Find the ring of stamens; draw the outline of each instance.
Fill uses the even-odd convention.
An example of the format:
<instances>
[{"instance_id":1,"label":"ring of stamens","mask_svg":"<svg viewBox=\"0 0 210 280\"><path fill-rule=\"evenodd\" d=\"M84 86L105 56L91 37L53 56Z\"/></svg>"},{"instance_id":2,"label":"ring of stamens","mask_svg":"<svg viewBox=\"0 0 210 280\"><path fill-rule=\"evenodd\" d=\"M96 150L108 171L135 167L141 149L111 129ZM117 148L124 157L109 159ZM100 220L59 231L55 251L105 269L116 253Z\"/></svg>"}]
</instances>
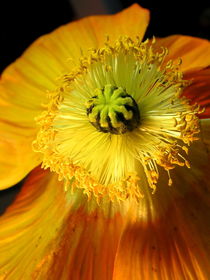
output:
<instances>
[{"instance_id":1,"label":"ring of stamens","mask_svg":"<svg viewBox=\"0 0 210 280\"><path fill-rule=\"evenodd\" d=\"M138 201L145 192L145 187L142 183L141 176L146 176L148 184L154 191L159 178L159 172L160 166L167 171L169 178L168 184L171 186L172 182L169 171L177 165L190 167L185 155L188 151L188 146L197 139L196 134L200 131L197 116L201 111L197 105L190 105L187 99L181 97L182 89L189 84L182 79L182 74L179 70L179 64L175 64L171 61L164 63L169 50L162 48L162 52L154 51L154 42L134 40L123 37L112 44L107 41L104 47L96 50L91 50L89 57L82 57L78 66L62 79L62 84L58 90L48 95L50 99L47 110L37 119L40 126L40 130L33 144L34 150L43 154L43 168L48 168L59 174L59 179L65 181L65 187L80 188L90 197L92 193L99 200L107 194L112 200L124 200L131 196Z\"/></svg>"}]
</instances>

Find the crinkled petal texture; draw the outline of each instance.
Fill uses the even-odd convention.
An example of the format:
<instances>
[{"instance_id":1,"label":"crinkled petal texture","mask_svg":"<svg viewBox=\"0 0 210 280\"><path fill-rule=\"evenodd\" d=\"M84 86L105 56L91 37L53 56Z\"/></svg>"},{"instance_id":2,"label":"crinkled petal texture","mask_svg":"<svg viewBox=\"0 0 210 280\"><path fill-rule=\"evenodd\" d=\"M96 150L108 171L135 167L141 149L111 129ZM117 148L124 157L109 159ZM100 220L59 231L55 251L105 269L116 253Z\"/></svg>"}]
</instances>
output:
<instances>
[{"instance_id":1,"label":"crinkled petal texture","mask_svg":"<svg viewBox=\"0 0 210 280\"><path fill-rule=\"evenodd\" d=\"M86 197L78 193L72 194L65 192L62 184L58 182L57 176L52 174L37 167L29 176L24 185L14 204L8 208L6 212L0 219L0 279L18 280L43 279L72 279L76 280L101 279L103 280L112 279L114 263L117 247L123 227L123 221L120 215L113 211L111 204L107 203L103 210L94 206L94 203L87 203Z\"/></svg>"},{"instance_id":2,"label":"crinkled petal texture","mask_svg":"<svg viewBox=\"0 0 210 280\"><path fill-rule=\"evenodd\" d=\"M177 35L174 35L163 38L157 38L156 48L159 49L162 47L166 47L169 51L169 53L166 59L166 62L170 60L176 61L181 58L182 63L180 69L184 72L190 70L196 70L204 68L210 66L210 42L206 40L189 36Z\"/></svg>"},{"instance_id":3,"label":"crinkled petal texture","mask_svg":"<svg viewBox=\"0 0 210 280\"><path fill-rule=\"evenodd\" d=\"M47 264L50 259L53 252L54 243L53 242L55 238L58 238L57 234L68 210L68 205L64 198L63 192L59 191L61 187L57 182L56 176L51 176L48 172L40 171L38 167L26 181L14 204L9 207L4 215L0 219L0 279L33 279L31 273L35 271L35 267L41 266L42 262Z\"/></svg>"},{"instance_id":4,"label":"crinkled petal texture","mask_svg":"<svg viewBox=\"0 0 210 280\"><path fill-rule=\"evenodd\" d=\"M210 179L209 168L210 160L208 151L209 147L210 120L202 122L202 141L196 142L192 147L190 155L191 169L183 168L178 168L173 174L173 187L164 189L159 187L151 202L151 207L154 212L163 213L158 217L153 220L149 207L147 210L147 217L146 221L142 219L128 225L120 241L116 258L114 272L114 279L151 280L174 280L197 279L206 280L210 278L210 198ZM164 204L164 211L160 211L162 208L161 202L164 201L164 196L168 201L168 205ZM155 200L160 200L156 203L155 204Z\"/></svg>"},{"instance_id":5,"label":"crinkled petal texture","mask_svg":"<svg viewBox=\"0 0 210 280\"><path fill-rule=\"evenodd\" d=\"M196 102L207 109L201 115L201 127L200 140L194 143L190 149L189 160L191 164L191 169L180 167L175 169L172 173L173 184L171 188L163 188L164 182L158 187L156 193L150 202L150 208L146 207L147 211L146 216L146 221L141 218L134 223L132 222L127 226L121 238L116 257L113 278L117 280L120 279L133 279L137 280L144 279L154 279L158 280L171 279L179 280L192 279L200 279L205 280L210 278L210 178L209 170L210 162L210 123L209 114L210 98L209 83L210 77L208 56L201 54L202 45L206 45L203 50L204 53L208 53L209 43L205 42L198 47L197 51L188 53L187 49L194 46L192 38L188 38L192 41L192 46L188 46L187 39L182 49L183 56L187 58L189 55L189 60L183 61L184 78L191 81L191 85L184 90L183 95L190 99L192 103ZM179 37L179 42L171 40L178 36L174 36L164 39L171 47L171 58L175 52L172 46L174 44L181 44L183 37ZM192 59L192 64L190 65L190 59ZM193 69L189 67L194 64ZM193 61L198 61L195 65ZM153 214L158 212L157 216ZM201 41L196 39L195 42ZM203 59L199 60L203 55Z\"/></svg>"},{"instance_id":6,"label":"crinkled petal texture","mask_svg":"<svg viewBox=\"0 0 210 280\"><path fill-rule=\"evenodd\" d=\"M140 280L161 280L210 279L210 185L209 160L210 139L209 100L209 45L207 41L184 36L172 36L165 39L158 40L157 47L164 46L169 48L170 54L168 59L183 57L182 68L187 79L193 79L192 84L183 93L194 101L206 107L206 113L202 114L200 140L192 145L189 156L192 168L178 167L172 172L173 186L168 188L166 175L162 174L156 193L152 196L150 190L138 204L129 200L119 205L105 200L99 206L92 200L88 201L82 193L64 191L62 183L58 181L57 176L42 170L38 167L30 174L17 198L0 219L0 279L13 280L49 279L98 280L119 280L123 279ZM107 33L112 41L121 35L136 36L142 38L148 21L148 12L135 4L130 8L114 16L92 17L61 27L51 34L39 39L12 65L6 69L2 76L0 106L0 127L3 132L0 138L1 151L0 164L0 180L2 188L8 187L21 179L40 162L39 156L35 156L30 149L31 142L37 131L34 119L42 110L41 104L46 102L46 93L56 87L58 76L69 71L73 64L71 59L77 62L81 52L86 53L88 48L101 46ZM141 177L146 186L146 179Z\"/></svg>"},{"instance_id":7,"label":"crinkled petal texture","mask_svg":"<svg viewBox=\"0 0 210 280\"><path fill-rule=\"evenodd\" d=\"M185 73L184 78L191 81L191 84L185 89L184 94L186 97L190 99L192 104L197 102L201 107L205 109L204 111L199 117L203 119L209 117L210 115L210 66L205 68L198 71L196 71L190 70Z\"/></svg>"},{"instance_id":8,"label":"crinkled petal texture","mask_svg":"<svg viewBox=\"0 0 210 280\"><path fill-rule=\"evenodd\" d=\"M0 219L0 278L8 280L31 279L61 279L90 280L95 279L110 280L129 279L133 280L148 279L166 280L195 279L207 280L210 276L210 250L209 246L210 236L210 175L208 171L210 161L208 151L210 147L209 134L210 120L202 120L202 131L201 140L194 143L190 153L191 169L180 167L172 175L174 184L171 188L166 185L167 178L163 178L158 187L155 195L146 195L138 205L129 201L120 205L115 204L105 201L100 205L95 204L92 200L88 201L83 194L65 192L61 183L57 181L57 176L37 168L29 176L15 202Z\"/></svg>"},{"instance_id":9,"label":"crinkled petal texture","mask_svg":"<svg viewBox=\"0 0 210 280\"><path fill-rule=\"evenodd\" d=\"M88 49L101 47L106 40L106 36L109 36L110 40L116 40L120 36L124 35L132 37L138 36L142 39L149 21L149 12L137 5L134 5L129 8L115 15L99 16L92 16L66 25L59 28L50 34L40 38L15 62L6 69L2 74L0 85L0 129L2 132L0 138L0 146L1 150L0 159L0 189L4 189L13 185L23 178L27 173L40 163L40 157L32 152L31 144L37 132L36 124L34 119L43 109L41 105L47 103L47 93L55 89L59 82L59 77L64 74L69 72L79 61L81 54L87 54Z\"/></svg>"}]
</instances>

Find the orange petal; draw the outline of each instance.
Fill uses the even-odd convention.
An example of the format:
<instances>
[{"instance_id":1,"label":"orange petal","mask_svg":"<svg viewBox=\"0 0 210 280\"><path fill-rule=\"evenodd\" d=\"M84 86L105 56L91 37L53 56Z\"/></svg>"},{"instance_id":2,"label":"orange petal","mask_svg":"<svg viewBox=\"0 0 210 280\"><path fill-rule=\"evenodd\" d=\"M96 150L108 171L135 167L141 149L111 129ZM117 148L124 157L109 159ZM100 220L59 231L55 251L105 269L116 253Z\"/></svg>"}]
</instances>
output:
<instances>
[{"instance_id":1,"label":"orange petal","mask_svg":"<svg viewBox=\"0 0 210 280\"><path fill-rule=\"evenodd\" d=\"M32 152L32 144L33 138L31 135L27 135L27 133L30 134L31 130L30 128L21 129L20 127L16 127L9 124L0 122L0 129L1 133L0 138L0 190L5 188L10 187L20 181L20 179L24 178L28 172L30 172L34 167L34 165L38 165L40 163L40 159L38 154Z\"/></svg>"},{"instance_id":2,"label":"orange petal","mask_svg":"<svg viewBox=\"0 0 210 280\"><path fill-rule=\"evenodd\" d=\"M99 279L103 280L111 279L113 271L114 260L121 231L123 222L119 215L111 213L113 209L108 205L100 210L91 200L88 204L86 197L80 194L74 194L64 191L62 184L58 182L56 176L38 168L32 172L15 201L0 218L0 279L13 279L17 280L28 279L72 279L77 280Z\"/></svg>"},{"instance_id":3,"label":"orange petal","mask_svg":"<svg viewBox=\"0 0 210 280\"><path fill-rule=\"evenodd\" d=\"M177 35L173 35L165 38L158 38L157 41L156 46L158 50L161 46L168 48L169 52L169 54L166 59L166 61L171 60L178 60L180 57L182 60L181 69L182 71L186 71L192 69L197 69L204 68L210 65L210 42L206 40L198 38L196 38L188 36Z\"/></svg>"},{"instance_id":4,"label":"orange petal","mask_svg":"<svg viewBox=\"0 0 210 280\"><path fill-rule=\"evenodd\" d=\"M210 198L209 194L210 190L210 175L209 171L210 159L206 149L210 147L209 137L210 120L202 120L202 139L194 143L190 155L191 169L181 167L176 168L173 175L172 173L173 185L170 187L159 186L151 201L150 207L147 208L147 219L140 217L138 221L134 223L130 223L123 234L119 244L115 262L114 275L113 279L149 280L154 279L168 280L193 279L205 280L210 278ZM170 197L163 213L164 192L166 198ZM151 209L157 212L156 218L151 215Z\"/></svg>"},{"instance_id":5,"label":"orange petal","mask_svg":"<svg viewBox=\"0 0 210 280\"><path fill-rule=\"evenodd\" d=\"M96 17L96 16L88 18L97 39L97 42L101 47L104 43L104 39L107 34L111 40L115 40L122 36L128 36L135 39L137 35L140 39L143 39L145 32L149 22L150 15L148 10L141 7L137 4L133 4L133 5L119 13L114 16L104 16Z\"/></svg>"},{"instance_id":6,"label":"orange petal","mask_svg":"<svg viewBox=\"0 0 210 280\"><path fill-rule=\"evenodd\" d=\"M0 155L0 175L1 189L6 188L16 183L24 177L33 167L37 166L40 162L33 153L31 148L31 141L35 137L37 130L34 119L43 109L41 105L47 102L47 92L54 90L59 83L59 77L63 74L69 72L76 63L78 63L81 53L87 54L88 49L101 46L105 41L108 34L111 40L115 40L122 35L126 35L132 37L138 36L142 39L149 20L149 12L137 5L134 5L129 8L115 15L99 16L88 17L81 20L70 23L57 29L50 34L43 36L33 43L23 55L3 72L0 83L0 90L1 94L0 101L0 128L2 132L0 140L0 146L3 151Z\"/></svg>"},{"instance_id":7,"label":"orange petal","mask_svg":"<svg viewBox=\"0 0 210 280\"><path fill-rule=\"evenodd\" d=\"M190 158L192 166L190 170L180 167L173 176L174 182L174 187L158 187L155 195L149 198L147 202L143 199L138 210L138 219L133 211L128 211L130 215L130 222L125 229L127 217L122 217L118 212L117 207L108 203L97 206L91 199L88 203L80 194L71 194L63 191L62 185L58 182L56 177L38 168L30 175L16 201L0 219L0 261L1 265L0 276L5 279L73 279L77 280L100 279L119 279L190 279L208 279L209 273L209 249L207 245L209 241L209 210L210 200L207 194L210 187L210 174L208 174L209 157L206 151L209 144L209 120L201 120L202 141L195 143ZM129 205L126 211L132 208L133 204Z\"/></svg>"},{"instance_id":8,"label":"orange petal","mask_svg":"<svg viewBox=\"0 0 210 280\"><path fill-rule=\"evenodd\" d=\"M196 103L200 104L201 108L205 108L205 111L201 114L198 116L201 118L209 118L210 116L210 67L196 71L189 71L185 73L184 78L191 81L191 84L184 90L183 95L190 99L192 104Z\"/></svg>"},{"instance_id":9,"label":"orange petal","mask_svg":"<svg viewBox=\"0 0 210 280\"><path fill-rule=\"evenodd\" d=\"M79 210L71 214L66 222L66 224L62 237L62 241L59 246L50 268L47 273L47 275L43 274L41 266L38 275L41 275L45 279L63 279L86 280L96 279L105 280L112 279L113 270L116 252L121 233L123 229L123 222L121 217L116 215L111 218L107 218L99 209L89 214L82 207Z\"/></svg>"},{"instance_id":10,"label":"orange petal","mask_svg":"<svg viewBox=\"0 0 210 280\"><path fill-rule=\"evenodd\" d=\"M56 176L52 176L47 172L36 168L26 181L21 191L18 195L15 201L0 218L0 279L13 279L17 280L22 279L33 279L31 275L37 265L44 257L48 256L49 259L53 249L53 242L54 238L57 238L57 232L60 228L66 214L68 208L64 193L60 184L58 184Z\"/></svg>"},{"instance_id":11,"label":"orange petal","mask_svg":"<svg viewBox=\"0 0 210 280\"><path fill-rule=\"evenodd\" d=\"M201 125L201 138L206 148L206 149L210 155L210 119L203 119L200 121Z\"/></svg>"}]
</instances>

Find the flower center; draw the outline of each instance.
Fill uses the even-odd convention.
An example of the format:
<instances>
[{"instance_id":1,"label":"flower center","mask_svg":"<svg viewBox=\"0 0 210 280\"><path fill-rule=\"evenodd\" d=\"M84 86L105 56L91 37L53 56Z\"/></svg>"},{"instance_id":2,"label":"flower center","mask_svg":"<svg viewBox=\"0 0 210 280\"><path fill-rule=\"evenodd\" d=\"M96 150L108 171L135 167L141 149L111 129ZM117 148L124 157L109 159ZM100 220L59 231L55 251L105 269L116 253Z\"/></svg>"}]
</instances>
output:
<instances>
[{"instance_id":1,"label":"flower center","mask_svg":"<svg viewBox=\"0 0 210 280\"><path fill-rule=\"evenodd\" d=\"M87 109L87 114L90 122L98 131L106 133L119 134L123 134L136 128L137 128L140 122L140 115L139 111L138 106L132 96L126 93L126 92L123 88L110 85L105 85L103 89L96 89L96 95L89 99L86 105Z\"/></svg>"},{"instance_id":2,"label":"flower center","mask_svg":"<svg viewBox=\"0 0 210 280\"><path fill-rule=\"evenodd\" d=\"M179 65L171 61L165 62L168 50L163 48L159 51L155 50L155 42L148 41L140 42L138 38L134 42L131 38L124 37L111 44L108 40L103 48L91 50L88 57L82 57L77 67L62 78L60 87L54 92L48 95L50 99L46 110L38 119L40 130L33 144L34 150L43 154L43 168L48 168L59 175L59 180L63 180L66 188L80 188L89 196L93 195L98 199L107 196L113 200L125 200L130 197L134 198L138 201L147 191L148 186L154 192L159 178L164 170L168 173L168 185L172 184L170 173L177 165L190 167L187 157L188 147L193 141L197 139L196 135L199 131L199 127L197 115L201 111L197 105L190 105L187 99L182 96L182 89L189 84L182 79L182 74L179 70Z\"/></svg>"}]
</instances>

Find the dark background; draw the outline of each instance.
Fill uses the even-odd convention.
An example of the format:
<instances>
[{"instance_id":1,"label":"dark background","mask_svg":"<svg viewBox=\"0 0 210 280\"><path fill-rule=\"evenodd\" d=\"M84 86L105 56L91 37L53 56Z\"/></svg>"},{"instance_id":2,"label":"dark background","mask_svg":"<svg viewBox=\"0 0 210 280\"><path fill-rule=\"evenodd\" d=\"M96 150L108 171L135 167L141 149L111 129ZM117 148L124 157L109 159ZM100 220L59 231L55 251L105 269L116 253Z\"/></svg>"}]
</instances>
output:
<instances>
[{"instance_id":1,"label":"dark background","mask_svg":"<svg viewBox=\"0 0 210 280\"><path fill-rule=\"evenodd\" d=\"M151 20L146 37L157 36L167 36L171 34L182 34L195 36L210 39L210 2L205 0L194 1L180 0L173 1L153 0L142 0L138 1L128 0L34 0L36 1L11 0L1 1L0 8L0 14L1 24L0 30L1 46L0 55L1 71L10 63L16 59L34 40L43 34L47 33L59 26L75 19L92 14L114 13L136 2L140 4L144 7L150 9L151 13Z\"/></svg>"},{"instance_id":2,"label":"dark background","mask_svg":"<svg viewBox=\"0 0 210 280\"><path fill-rule=\"evenodd\" d=\"M8 1L1 1L0 8L0 18L1 22L0 29L0 71L17 58L35 39L44 34L50 32L57 27L68 22L81 17L93 14L115 13L129 6L134 3L138 3L144 7L150 9L151 13L151 21L145 37L152 37L153 35L161 37L167 36L173 34L181 34L195 36L210 39L210 2L201 0L197 1L178 0L174 1L152 0L143 0L139 1L125 0L38 0L32 1L12 0ZM2 213L7 205L11 203L15 195L20 190L20 184L10 189L0 192L0 213Z\"/></svg>"}]
</instances>

